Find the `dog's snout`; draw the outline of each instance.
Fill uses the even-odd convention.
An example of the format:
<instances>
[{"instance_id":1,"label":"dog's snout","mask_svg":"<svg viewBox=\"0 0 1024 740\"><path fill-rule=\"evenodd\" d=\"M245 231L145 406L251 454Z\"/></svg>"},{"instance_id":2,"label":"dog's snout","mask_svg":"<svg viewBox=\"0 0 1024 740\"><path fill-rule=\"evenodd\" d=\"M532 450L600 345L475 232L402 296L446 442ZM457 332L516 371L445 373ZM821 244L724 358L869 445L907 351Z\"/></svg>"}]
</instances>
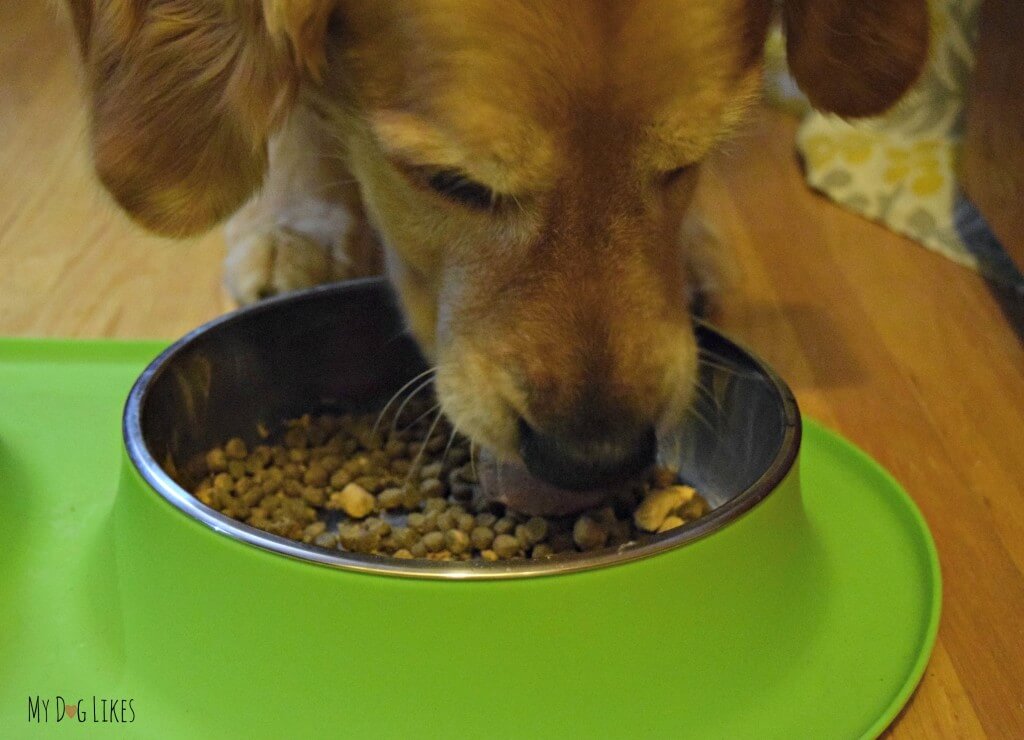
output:
<instances>
[{"instance_id":1,"label":"dog's snout","mask_svg":"<svg viewBox=\"0 0 1024 740\"><path fill-rule=\"evenodd\" d=\"M654 427L648 427L638 434L633 433L585 440L564 435L548 434L536 429L520 418L519 425L520 453L527 468L535 476L561 489L582 491L612 486L626 482L654 463L656 442Z\"/></svg>"}]
</instances>

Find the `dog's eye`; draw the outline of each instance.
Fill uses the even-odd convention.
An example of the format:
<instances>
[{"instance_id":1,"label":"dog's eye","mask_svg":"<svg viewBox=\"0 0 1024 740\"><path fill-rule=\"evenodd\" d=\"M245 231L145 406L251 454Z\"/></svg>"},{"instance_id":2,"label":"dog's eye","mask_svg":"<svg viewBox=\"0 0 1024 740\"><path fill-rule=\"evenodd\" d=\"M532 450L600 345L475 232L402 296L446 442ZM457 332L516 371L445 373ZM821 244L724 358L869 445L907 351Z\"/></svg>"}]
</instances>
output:
<instances>
[{"instance_id":1,"label":"dog's eye","mask_svg":"<svg viewBox=\"0 0 1024 740\"><path fill-rule=\"evenodd\" d=\"M662 182L665 187L671 186L676 183L688 172L693 168L693 164L677 167L665 173L662 177Z\"/></svg>"},{"instance_id":2,"label":"dog's eye","mask_svg":"<svg viewBox=\"0 0 1024 740\"><path fill-rule=\"evenodd\" d=\"M426 184L437 193L449 199L476 210L490 210L498 203L498 195L488 187L470 179L464 173L454 170L441 170L430 175L426 180Z\"/></svg>"}]
</instances>

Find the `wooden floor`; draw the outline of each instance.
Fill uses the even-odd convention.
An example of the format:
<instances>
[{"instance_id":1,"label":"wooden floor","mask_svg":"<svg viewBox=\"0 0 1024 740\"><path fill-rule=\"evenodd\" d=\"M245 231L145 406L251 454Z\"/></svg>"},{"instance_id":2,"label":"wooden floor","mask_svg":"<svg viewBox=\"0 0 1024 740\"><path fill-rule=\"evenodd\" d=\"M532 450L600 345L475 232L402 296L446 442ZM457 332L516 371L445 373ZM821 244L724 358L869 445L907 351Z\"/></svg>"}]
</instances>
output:
<instances>
[{"instance_id":1,"label":"wooden floor","mask_svg":"<svg viewBox=\"0 0 1024 740\"><path fill-rule=\"evenodd\" d=\"M1020 297L997 299L976 275L884 229L846 213L805 190L793 154L794 122L765 112L705 181L704 196L718 215L725 238L737 248L742 271L739 288L723 322L726 329L766 358L792 386L805 413L836 429L869 452L905 485L931 525L940 553L946 586L938 644L919 690L890 733L893 738L1024 737L1024 350L1018 333L1024 313ZM75 65L68 29L41 0L0 1L0 334L90 337L175 337L229 307L220 286L221 237L217 233L189 243L173 243L142 234L121 216L94 183L88 167Z\"/></svg>"}]
</instances>

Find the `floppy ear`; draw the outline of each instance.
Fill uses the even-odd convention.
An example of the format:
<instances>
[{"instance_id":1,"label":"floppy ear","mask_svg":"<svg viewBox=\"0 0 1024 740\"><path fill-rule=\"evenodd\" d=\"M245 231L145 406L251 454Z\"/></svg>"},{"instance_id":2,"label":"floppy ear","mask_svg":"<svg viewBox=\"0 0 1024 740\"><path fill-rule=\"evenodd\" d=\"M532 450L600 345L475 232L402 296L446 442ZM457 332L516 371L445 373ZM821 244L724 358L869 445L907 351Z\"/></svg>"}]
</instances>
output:
<instances>
[{"instance_id":1,"label":"floppy ear","mask_svg":"<svg viewBox=\"0 0 1024 740\"><path fill-rule=\"evenodd\" d=\"M317 75L323 62L323 41L334 0L69 0L86 65L91 107L91 138L96 169L101 181L123 208L146 228L169 235L181 236L203 231L232 213L260 186L266 168L268 139L289 109L302 75Z\"/></svg>"},{"instance_id":2,"label":"floppy ear","mask_svg":"<svg viewBox=\"0 0 1024 740\"><path fill-rule=\"evenodd\" d=\"M783 0L783 10L789 67L794 78L815 108L848 117L878 115L896 102L918 77L928 53L929 19L926 0Z\"/></svg>"}]
</instances>

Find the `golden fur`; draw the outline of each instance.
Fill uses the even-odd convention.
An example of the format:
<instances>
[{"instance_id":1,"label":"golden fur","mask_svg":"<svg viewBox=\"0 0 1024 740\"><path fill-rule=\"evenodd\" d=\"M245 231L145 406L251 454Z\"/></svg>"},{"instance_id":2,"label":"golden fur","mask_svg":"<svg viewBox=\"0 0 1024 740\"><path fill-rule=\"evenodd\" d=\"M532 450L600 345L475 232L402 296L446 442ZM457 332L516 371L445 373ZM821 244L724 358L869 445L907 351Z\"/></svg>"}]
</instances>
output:
<instances>
[{"instance_id":1,"label":"golden fur","mask_svg":"<svg viewBox=\"0 0 1024 740\"><path fill-rule=\"evenodd\" d=\"M688 214L701 160L740 123L759 87L760 52L773 7L771 0L413 0L397 3L374 0L70 0L89 70L94 155L100 178L126 210L150 229L177 235L194 234L239 211L229 225L232 289L245 300L300 284L377 270L376 241L415 335L438 369L436 390L458 428L502 453L515 453L518 417L549 434L599 439L617 430L676 424L690 401L697 355L685 295L713 280L700 245L679 238L701 230ZM915 79L928 48L925 0L785 0L783 10L794 74L815 105L847 115L873 114L893 103ZM473 209L431 190L425 177L438 169L455 170L501 194L491 209Z\"/></svg>"}]
</instances>

